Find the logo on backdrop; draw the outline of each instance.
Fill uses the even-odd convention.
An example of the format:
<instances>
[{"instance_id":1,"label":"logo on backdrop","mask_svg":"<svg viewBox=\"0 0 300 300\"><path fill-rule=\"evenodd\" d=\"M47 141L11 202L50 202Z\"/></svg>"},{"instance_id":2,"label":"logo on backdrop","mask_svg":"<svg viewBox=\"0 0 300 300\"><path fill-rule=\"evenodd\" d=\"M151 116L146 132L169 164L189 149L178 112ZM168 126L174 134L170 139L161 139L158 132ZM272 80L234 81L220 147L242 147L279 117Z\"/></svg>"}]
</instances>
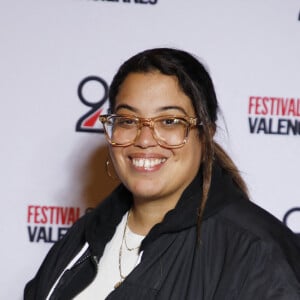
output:
<instances>
[{"instance_id":1,"label":"logo on backdrop","mask_svg":"<svg viewBox=\"0 0 300 300\"><path fill-rule=\"evenodd\" d=\"M103 107L108 98L108 85L105 80L100 77L96 76L88 76L82 80L79 84L77 91L78 96L80 100L85 106L89 107L89 110L79 118L76 124L76 131L81 132L104 133L100 123L98 119L100 114L102 113L104 109Z\"/></svg>"},{"instance_id":2,"label":"logo on backdrop","mask_svg":"<svg viewBox=\"0 0 300 300\"><path fill-rule=\"evenodd\" d=\"M291 223L296 220L299 222L300 219L300 207L296 207L289 209L286 213L283 218L283 222L286 226L291 227L292 227L292 225ZM296 234L300 236L300 227L299 223L296 226L298 225L297 230L295 228L291 228Z\"/></svg>"},{"instance_id":3,"label":"logo on backdrop","mask_svg":"<svg viewBox=\"0 0 300 300\"><path fill-rule=\"evenodd\" d=\"M158 0L92 0L94 1L101 2L99 1L104 2L113 2L124 3L131 4L129 3L136 4L149 4L153 5L157 4Z\"/></svg>"},{"instance_id":4,"label":"logo on backdrop","mask_svg":"<svg viewBox=\"0 0 300 300\"><path fill-rule=\"evenodd\" d=\"M248 103L248 114L249 130L251 134L261 134L284 135L300 135L300 98L267 97L257 96L250 96Z\"/></svg>"},{"instance_id":5,"label":"logo on backdrop","mask_svg":"<svg viewBox=\"0 0 300 300\"><path fill-rule=\"evenodd\" d=\"M80 216L80 207L72 207L50 206L29 205L27 208L27 225L28 235L29 241L37 243L41 242L46 243L53 243L61 239L66 233L69 228Z\"/></svg>"}]
</instances>

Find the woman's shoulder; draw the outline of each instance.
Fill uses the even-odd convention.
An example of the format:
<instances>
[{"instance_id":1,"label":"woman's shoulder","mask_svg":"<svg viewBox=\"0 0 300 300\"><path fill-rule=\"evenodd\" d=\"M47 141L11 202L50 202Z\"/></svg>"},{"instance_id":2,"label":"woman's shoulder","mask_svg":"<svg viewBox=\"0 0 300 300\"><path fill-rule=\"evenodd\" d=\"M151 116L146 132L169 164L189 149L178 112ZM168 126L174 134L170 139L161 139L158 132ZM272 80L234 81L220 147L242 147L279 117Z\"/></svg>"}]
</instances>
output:
<instances>
[{"instance_id":1,"label":"woman's shoulder","mask_svg":"<svg viewBox=\"0 0 300 300\"><path fill-rule=\"evenodd\" d=\"M281 290L286 292L291 297L283 299L298 299L300 292L300 238L271 214L266 211L249 200L241 199L231 202L205 221L203 224L203 245L209 255L215 257L215 267L224 268L224 264L247 282L244 287L251 287L264 290L263 286L270 292L279 293ZM221 260L220 264L216 264L218 260ZM274 282L279 286L275 288Z\"/></svg>"},{"instance_id":2,"label":"woman's shoulder","mask_svg":"<svg viewBox=\"0 0 300 300\"><path fill-rule=\"evenodd\" d=\"M248 199L241 198L231 202L223 208L220 212L218 216L219 219L237 229L250 234L261 240L272 240L275 242L279 242L291 238L299 243L300 238L294 233L277 218L269 212L264 209Z\"/></svg>"},{"instance_id":3,"label":"woman's shoulder","mask_svg":"<svg viewBox=\"0 0 300 300\"><path fill-rule=\"evenodd\" d=\"M218 224L216 228L222 228L223 233L231 244L242 245L254 251L256 259L264 257L264 261L270 261L270 264L279 265L282 269L290 268L297 277L300 283L300 237L294 233L278 219L268 212L254 203L246 199L243 199L232 202L226 206L214 217L214 222ZM237 246L236 249L240 248Z\"/></svg>"},{"instance_id":4,"label":"woman's shoulder","mask_svg":"<svg viewBox=\"0 0 300 300\"><path fill-rule=\"evenodd\" d=\"M206 210L204 213L204 217L216 219L226 229L230 228L236 231L242 232L246 235L251 236L255 239L277 243L281 243L292 240L298 247L300 250L300 238L295 234L278 219L269 212L253 202L249 200L247 196L235 185L231 177L221 168L215 167L212 187Z\"/></svg>"}]
</instances>

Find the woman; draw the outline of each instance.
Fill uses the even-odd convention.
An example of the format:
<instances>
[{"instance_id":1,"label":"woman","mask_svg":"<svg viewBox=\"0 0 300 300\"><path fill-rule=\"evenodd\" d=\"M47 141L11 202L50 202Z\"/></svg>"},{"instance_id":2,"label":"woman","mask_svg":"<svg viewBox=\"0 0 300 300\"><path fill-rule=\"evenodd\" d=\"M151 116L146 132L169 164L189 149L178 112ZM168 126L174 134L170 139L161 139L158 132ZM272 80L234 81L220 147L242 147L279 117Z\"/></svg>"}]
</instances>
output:
<instances>
[{"instance_id":1,"label":"woman","mask_svg":"<svg viewBox=\"0 0 300 300\"><path fill-rule=\"evenodd\" d=\"M52 248L34 279L26 285L25 299L123 299L170 299L174 300L219 299L300 299L300 243L298 238L275 218L249 201L246 186L234 164L224 151L213 139L216 128L218 105L212 82L206 70L192 55L180 50L161 48L141 52L124 63L114 77L109 94L111 114L100 117L106 133L111 161L122 184L92 212L80 219L69 231L67 235Z\"/></svg>"}]
</instances>

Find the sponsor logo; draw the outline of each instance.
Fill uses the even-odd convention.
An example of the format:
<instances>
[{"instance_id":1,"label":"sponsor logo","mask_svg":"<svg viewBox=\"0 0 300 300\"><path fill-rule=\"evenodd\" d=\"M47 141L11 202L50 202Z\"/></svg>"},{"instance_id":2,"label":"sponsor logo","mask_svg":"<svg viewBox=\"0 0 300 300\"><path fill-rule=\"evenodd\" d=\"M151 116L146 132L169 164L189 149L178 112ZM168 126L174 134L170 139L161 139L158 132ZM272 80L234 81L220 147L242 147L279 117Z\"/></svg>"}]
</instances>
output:
<instances>
[{"instance_id":1,"label":"sponsor logo","mask_svg":"<svg viewBox=\"0 0 300 300\"><path fill-rule=\"evenodd\" d=\"M249 130L251 134L293 135L300 135L300 98L267 97L255 96L250 96L248 102L248 114Z\"/></svg>"},{"instance_id":2,"label":"sponsor logo","mask_svg":"<svg viewBox=\"0 0 300 300\"><path fill-rule=\"evenodd\" d=\"M124 3L131 4L129 3L134 4L149 4L154 5L158 3L158 0L94 0L92 1L101 2L109 2Z\"/></svg>"},{"instance_id":3,"label":"sponsor logo","mask_svg":"<svg viewBox=\"0 0 300 300\"><path fill-rule=\"evenodd\" d=\"M283 218L283 222L286 226L290 227L300 238L300 222L299 224L300 216L300 207L296 207L289 209L286 213Z\"/></svg>"},{"instance_id":4,"label":"sponsor logo","mask_svg":"<svg viewBox=\"0 0 300 300\"><path fill-rule=\"evenodd\" d=\"M29 205L27 208L27 228L29 241L38 243L40 242L49 243L53 243L61 239L66 233L69 228L80 216L80 207L72 207L50 206Z\"/></svg>"},{"instance_id":5,"label":"sponsor logo","mask_svg":"<svg viewBox=\"0 0 300 300\"><path fill-rule=\"evenodd\" d=\"M81 132L103 133L103 130L99 120L98 121L99 116L104 110L104 106L108 98L108 85L105 80L100 77L96 76L88 76L81 81L78 86L77 93L80 100L84 105L89 107L90 109L79 118L76 124L76 131Z\"/></svg>"}]
</instances>

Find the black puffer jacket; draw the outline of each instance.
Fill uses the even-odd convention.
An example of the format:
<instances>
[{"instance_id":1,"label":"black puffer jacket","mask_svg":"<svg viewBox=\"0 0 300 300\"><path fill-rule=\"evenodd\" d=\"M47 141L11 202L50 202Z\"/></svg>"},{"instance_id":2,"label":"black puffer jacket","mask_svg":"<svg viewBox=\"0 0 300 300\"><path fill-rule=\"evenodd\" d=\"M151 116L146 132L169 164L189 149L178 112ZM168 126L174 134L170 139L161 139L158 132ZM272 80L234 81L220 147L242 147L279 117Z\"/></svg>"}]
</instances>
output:
<instances>
[{"instance_id":1,"label":"black puffer jacket","mask_svg":"<svg viewBox=\"0 0 300 300\"><path fill-rule=\"evenodd\" d=\"M198 175L183 194L175 209L168 212L162 222L153 227L141 245L143 253L141 262L128 276L120 287L114 290L106 299L113 300L148 300L152 299L165 300L224 300L229 299L256 300L300 300L300 239L272 216L248 200L232 181L231 177L218 166L214 166L211 189L201 229L201 241L197 243L197 209L201 195L201 187L202 177ZM101 204L92 212L84 216L71 228L66 236L51 249L34 279L26 285L24 300L44 300L54 283L69 262L78 252L87 241L90 247L82 259L70 270L66 272L52 294L51 300L65 300L70 299L89 284L97 273L97 261L101 258L106 244L112 237L118 224L131 205L131 194L121 185Z\"/></svg>"}]
</instances>

